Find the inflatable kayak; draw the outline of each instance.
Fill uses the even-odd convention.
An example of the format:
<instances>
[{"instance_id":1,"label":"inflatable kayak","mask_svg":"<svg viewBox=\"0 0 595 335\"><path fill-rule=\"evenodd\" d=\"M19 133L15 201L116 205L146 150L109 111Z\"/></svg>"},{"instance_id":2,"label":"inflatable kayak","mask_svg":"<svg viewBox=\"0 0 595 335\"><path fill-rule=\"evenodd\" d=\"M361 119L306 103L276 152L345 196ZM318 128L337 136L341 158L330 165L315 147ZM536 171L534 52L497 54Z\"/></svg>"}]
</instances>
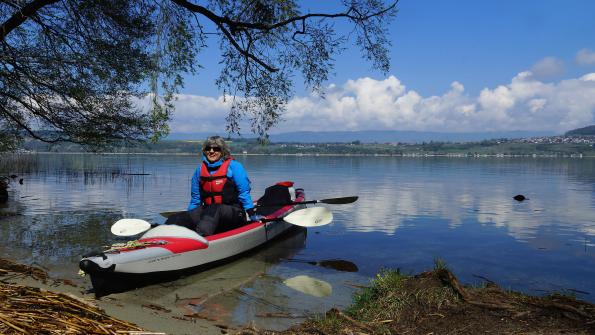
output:
<instances>
[{"instance_id":1,"label":"inflatable kayak","mask_svg":"<svg viewBox=\"0 0 595 335\"><path fill-rule=\"evenodd\" d=\"M204 237L187 228L173 225L161 225L147 231L137 240L99 252L84 256L79 264L80 269L91 278L94 293L98 296L141 286L156 281L163 280L164 275L184 274L190 270L198 270L224 262L266 243L296 226L282 220L284 217L298 210L305 208L305 195L303 189L295 189L292 182L282 182L267 188L264 195L256 202L257 212L266 217L262 221L252 222L235 229Z\"/></svg>"}]
</instances>

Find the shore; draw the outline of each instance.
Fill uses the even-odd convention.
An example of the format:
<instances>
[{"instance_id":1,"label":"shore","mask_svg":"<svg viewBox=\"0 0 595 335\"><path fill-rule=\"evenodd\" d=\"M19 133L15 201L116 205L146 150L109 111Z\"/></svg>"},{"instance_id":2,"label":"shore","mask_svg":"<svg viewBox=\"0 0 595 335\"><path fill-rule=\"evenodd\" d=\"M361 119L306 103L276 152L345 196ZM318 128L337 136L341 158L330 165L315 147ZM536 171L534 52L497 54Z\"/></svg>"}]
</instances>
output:
<instances>
[{"instance_id":1,"label":"shore","mask_svg":"<svg viewBox=\"0 0 595 335\"><path fill-rule=\"evenodd\" d=\"M86 286L72 280L49 277L45 270L37 267L19 264L5 259L0 259L0 334L61 334L65 333L80 334L168 334L190 334L221 335L226 326L201 318L187 318L183 320L175 313L161 306L168 305L161 300L174 298L165 295L162 289L155 287L149 297L144 290L144 295L134 291L114 294L98 299L86 292ZM182 290L178 293L182 296L187 293ZM23 313L31 313L24 319Z\"/></svg>"},{"instance_id":2,"label":"shore","mask_svg":"<svg viewBox=\"0 0 595 335\"><path fill-rule=\"evenodd\" d=\"M19 264L6 260L0 260L0 334L52 333L97 334L243 334L266 335L278 334L289 335L330 334L501 334L595 334L595 304L584 302L569 296L555 294L544 297L536 297L502 289L488 280L480 287L464 287L445 266L438 266L433 270L413 276L403 275L397 271L387 270L379 274L368 287L363 287L354 297L354 303L345 310L331 309L324 315L311 319L283 331L272 331L259 329L249 324L237 330L209 319L189 317L183 322L160 307L158 299L151 304L138 303L133 294L122 293L99 300L82 295L81 289L69 281L49 278L44 270Z\"/></svg>"}]
</instances>

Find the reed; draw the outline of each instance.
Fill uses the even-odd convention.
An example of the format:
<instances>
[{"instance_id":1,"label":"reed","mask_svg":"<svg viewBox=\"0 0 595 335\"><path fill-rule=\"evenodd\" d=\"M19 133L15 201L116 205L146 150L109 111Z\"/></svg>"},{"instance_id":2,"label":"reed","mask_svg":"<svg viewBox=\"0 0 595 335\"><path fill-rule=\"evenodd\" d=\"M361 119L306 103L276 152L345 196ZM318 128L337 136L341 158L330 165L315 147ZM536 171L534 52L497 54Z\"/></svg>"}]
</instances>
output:
<instances>
[{"instance_id":1,"label":"reed","mask_svg":"<svg viewBox=\"0 0 595 335\"><path fill-rule=\"evenodd\" d=\"M0 176L7 176L13 173L25 173L32 172L37 170L39 165L39 158L38 154L32 153L9 153L3 152L0 156Z\"/></svg>"},{"instance_id":2,"label":"reed","mask_svg":"<svg viewBox=\"0 0 595 335\"><path fill-rule=\"evenodd\" d=\"M110 334L139 332L140 328L130 323L113 318L107 315L99 308L85 301L69 295L47 291L37 288L10 284L0 283L0 334L34 334L38 333L57 334Z\"/></svg>"}]
</instances>

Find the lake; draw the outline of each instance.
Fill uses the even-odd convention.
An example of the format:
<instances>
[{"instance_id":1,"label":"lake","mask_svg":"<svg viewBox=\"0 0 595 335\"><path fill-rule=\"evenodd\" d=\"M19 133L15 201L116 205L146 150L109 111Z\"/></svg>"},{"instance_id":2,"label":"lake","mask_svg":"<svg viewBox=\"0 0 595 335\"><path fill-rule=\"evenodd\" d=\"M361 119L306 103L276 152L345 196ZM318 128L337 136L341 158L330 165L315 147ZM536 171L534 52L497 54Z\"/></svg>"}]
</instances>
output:
<instances>
[{"instance_id":1,"label":"lake","mask_svg":"<svg viewBox=\"0 0 595 335\"><path fill-rule=\"evenodd\" d=\"M350 304L352 294L385 267L412 274L432 269L436 260L442 260L465 284L479 284L488 279L503 287L539 295L555 292L570 294L595 303L595 159L527 158L440 158L305 156L236 156L246 168L252 181L252 197L257 198L266 187L279 181L292 180L311 200L358 195L360 200L350 205L324 205L334 213L334 221L329 225L298 232L231 263L168 284L136 290L134 295L159 294L160 302L182 313L202 312L228 324L239 325L254 319L259 326L271 329L283 329L310 315ZM197 156L155 155L36 154L13 166L1 165L2 173L13 173L24 179L22 185L15 181L10 184L10 202L0 208L1 257L45 268L55 277L71 279L83 287L90 287L89 279L77 277L78 263L82 254L123 240L110 234L109 227L120 218L139 218L158 223L165 221L158 212L183 209L188 205L190 180L198 161ZM333 292L323 298L309 295L284 285L285 280L304 275L329 284ZM304 263L288 262L288 258L316 261L331 259L342 259L357 263L358 273L341 272ZM518 203L512 197L521 193L529 199ZM176 300L166 300L171 294Z\"/></svg>"}]
</instances>

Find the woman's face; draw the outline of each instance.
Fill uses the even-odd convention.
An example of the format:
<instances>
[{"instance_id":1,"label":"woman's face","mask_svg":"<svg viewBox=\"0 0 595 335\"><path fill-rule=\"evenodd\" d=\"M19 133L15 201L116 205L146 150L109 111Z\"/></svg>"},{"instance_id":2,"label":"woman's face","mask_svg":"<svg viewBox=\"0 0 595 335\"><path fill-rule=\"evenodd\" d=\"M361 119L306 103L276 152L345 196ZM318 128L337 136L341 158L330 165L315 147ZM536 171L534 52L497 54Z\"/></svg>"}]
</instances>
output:
<instances>
[{"instance_id":1,"label":"woman's face","mask_svg":"<svg viewBox=\"0 0 595 335\"><path fill-rule=\"evenodd\" d=\"M204 153L207 159L210 163L213 163L219 160L222 156L221 148L217 146L207 146L204 151Z\"/></svg>"}]
</instances>

